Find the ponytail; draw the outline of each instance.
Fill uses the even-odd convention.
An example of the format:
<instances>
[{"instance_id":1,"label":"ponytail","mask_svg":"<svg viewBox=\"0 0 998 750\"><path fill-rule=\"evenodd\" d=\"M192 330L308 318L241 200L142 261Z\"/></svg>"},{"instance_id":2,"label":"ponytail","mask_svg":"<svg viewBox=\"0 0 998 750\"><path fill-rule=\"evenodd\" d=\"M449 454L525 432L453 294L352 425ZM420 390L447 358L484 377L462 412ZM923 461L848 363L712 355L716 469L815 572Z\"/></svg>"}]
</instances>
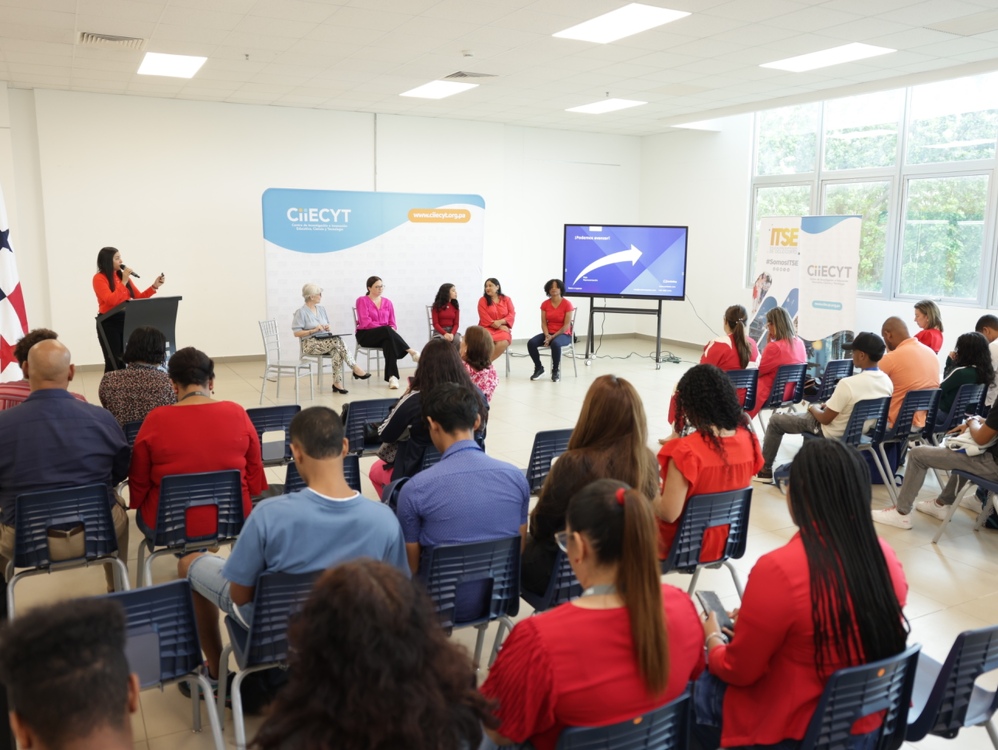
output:
<instances>
[{"instance_id":1,"label":"ponytail","mask_svg":"<svg viewBox=\"0 0 998 750\"><path fill-rule=\"evenodd\" d=\"M663 609L659 566L657 559L657 526L650 501L640 492L617 480L602 479L592 482L571 498L566 516L567 526L574 532L584 533L592 544L598 563L606 565L617 563L617 590L627 609L638 668L649 694L660 695L668 684L670 665L667 626Z\"/></svg>"},{"instance_id":2,"label":"ponytail","mask_svg":"<svg viewBox=\"0 0 998 750\"><path fill-rule=\"evenodd\" d=\"M751 360L751 350L748 343L745 325L747 321L747 313L744 307L740 305L733 305L725 310L725 322L732 333L741 368L745 369Z\"/></svg>"}]
</instances>

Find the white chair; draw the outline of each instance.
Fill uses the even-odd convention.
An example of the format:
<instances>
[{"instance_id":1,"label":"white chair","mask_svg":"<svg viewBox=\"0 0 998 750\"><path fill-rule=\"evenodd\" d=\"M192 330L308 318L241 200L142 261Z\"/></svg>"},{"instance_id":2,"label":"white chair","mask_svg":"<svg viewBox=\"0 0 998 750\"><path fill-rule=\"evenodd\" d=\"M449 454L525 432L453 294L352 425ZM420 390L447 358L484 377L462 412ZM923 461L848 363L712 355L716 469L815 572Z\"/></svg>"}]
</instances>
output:
<instances>
[{"instance_id":1,"label":"white chair","mask_svg":"<svg viewBox=\"0 0 998 750\"><path fill-rule=\"evenodd\" d=\"M358 360L362 353L367 359L367 365L365 369L367 372L371 372L371 360L372 352L375 356L376 370L375 369L376 376L380 378L381 372L381 364L382 350L379 348L367 347L361 346L358 341L355 350L354 360ZM355 331L358 321L358 317L356 307L352 308L355 325Z\"/></svg>"},{"instance_id":2,"label":"white chair","mask_svg":"<svg viewBox=\"0 0 998 750\"><path fill-rule=\"evenodd\" d=\"M426 305L426 309L428 329L428 340L432 340L435 336L435 332L433 327L432 314L433 305Z\"/></svg>"},{"instance_id":3,"label":"white chair","mask_svg":"<svg viewBox=\"0 0 998 750\"><path fill-rule=\"evenodd\" d=\"M577 365L574 346L575 338L575 320L577 308L570 312L571 318L570 339L570 343L562 347L562 362L566 356L570 356L573 363L574 376L578 377ZM550 354L550 347L539 347L539 354ZM507 375L509 374L508 361L507 359Z\"/></svg>"},{"instance_id":4,"label":"white chair","mask_svg":"<svg viewBox=\"0 0 998 750\"><path fill-rule=\"evenodd\" d=\"M266 364L261 389L260 403L262 406L268 377L275 376L277 383L276 397L280 399L280 380L282 375L292 375L295 380L295 403L300 403L300 378L302 374L308 376L310 388L310 397L314 400L314 390L311 376L312 370L312 364L301 360L281 360L279 333L276 320L271 319L259 322L265 349Z\"/></svg>"},{"instance_id":5,"label":"white chair","mask_svg":"<svg viewBox=\"0 0 998 750\"><path fill-rule=\"evenodd\" d=\"M323 391L323 376L327 359L331 367L332 359L330 354L305 354L303 350L304 346L305 338L299 339L300 347L300 359L305 362L315 362L317 369L317 384L321 394ZM341 366L341 378L340 382L342 382L342 363Z\"/></svg>"}]
</instances>

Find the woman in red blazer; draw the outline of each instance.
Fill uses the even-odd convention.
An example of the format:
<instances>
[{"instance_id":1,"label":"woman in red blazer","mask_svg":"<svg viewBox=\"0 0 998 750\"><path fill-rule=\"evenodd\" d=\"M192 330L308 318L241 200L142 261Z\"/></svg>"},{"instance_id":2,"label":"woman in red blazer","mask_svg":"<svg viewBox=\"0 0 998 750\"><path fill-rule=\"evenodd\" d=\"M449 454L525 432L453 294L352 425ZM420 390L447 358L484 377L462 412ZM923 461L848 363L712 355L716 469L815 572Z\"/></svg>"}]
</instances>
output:
<instances>
[{"instance_id":1,"label":"woman in red blazer","mask_svg":"<svg viewBox=\"0 0 998 750\"><path fill-rule=\"evenodd\" d=\"M709 673L699 679L695 688L696 734L704 748L758 746L795 747L804 736L829 676L838 669L894 656L906 648L907 623L902 612L908 590L904 573L892 549L876 536L872 522L867 523L871 498L868 468L856 452L834 440L807 440L792 465L788 494L789 510L800 531L783 547L761 557L752 570L739 611L733 612L734 634L722 633L713 614L704 622ZM858 721L852 731L857 740L878 728L880 716L874 715Z\"/></svg>"},{"instance_id":2,"label":"woman in red blazer","mask_svg":"<svg viewBox=\"0 0 998 750\"><path fill-rule=\"evenodd\" d=\"M103 314L129 299L151 298L165 281L165 274L160 274L150 287L140 293L130 279L133 271L122 263L120 252L115 247L104 247L99 252L97 260L97 270L92 283L99 307L98 314ZM110 347L110 352L101 345L105 361L105 373L123 367L123 363L119 364L124 347L123 334L124 319L122 315L117 314L104 322L104 331ZM101 341L100 334L100 324L98 324L98 340Z\"/></svg>"}]
</instances>

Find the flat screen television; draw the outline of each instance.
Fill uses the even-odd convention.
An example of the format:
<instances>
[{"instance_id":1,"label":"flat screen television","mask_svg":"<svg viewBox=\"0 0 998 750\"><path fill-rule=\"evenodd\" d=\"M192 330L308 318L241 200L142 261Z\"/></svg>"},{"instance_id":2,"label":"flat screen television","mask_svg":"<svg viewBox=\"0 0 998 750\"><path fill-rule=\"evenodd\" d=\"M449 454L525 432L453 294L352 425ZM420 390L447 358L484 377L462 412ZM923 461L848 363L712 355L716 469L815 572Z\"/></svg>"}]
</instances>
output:
<instances>
[{"instance_id":1,"label":"flat screen television","mask_svg":"<svg viewBox=\"0 0 998 750\"><path fill-rule=\"evenodd\" d=\"M566 296L677 300L685 300L685 278L687 262L688 226L591 225L566 224L564 228L564 246L563 265Z\"/></svg>"}]
</instances>

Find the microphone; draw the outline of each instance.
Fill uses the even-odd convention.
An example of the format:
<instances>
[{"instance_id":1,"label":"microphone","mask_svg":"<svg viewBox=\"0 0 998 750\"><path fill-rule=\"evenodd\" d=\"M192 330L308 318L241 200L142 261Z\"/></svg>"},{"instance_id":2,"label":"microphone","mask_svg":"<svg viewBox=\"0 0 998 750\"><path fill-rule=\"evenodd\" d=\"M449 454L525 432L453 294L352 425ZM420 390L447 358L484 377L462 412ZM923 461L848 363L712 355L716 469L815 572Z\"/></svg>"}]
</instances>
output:
<instances>
[{"instance_id":1,"label":"microphone","mask_svg":"<svg viewBox=\"0 0 998 750\"><path fill-rule=\"evenodd\" d=\"M139 274L137 274L134 270L130 269L129 271L132 277L139 279L141 278ZM121 265L121 269L123 270L127 267L126 266L122 261Z\"/></svg>"}]
</instances>

